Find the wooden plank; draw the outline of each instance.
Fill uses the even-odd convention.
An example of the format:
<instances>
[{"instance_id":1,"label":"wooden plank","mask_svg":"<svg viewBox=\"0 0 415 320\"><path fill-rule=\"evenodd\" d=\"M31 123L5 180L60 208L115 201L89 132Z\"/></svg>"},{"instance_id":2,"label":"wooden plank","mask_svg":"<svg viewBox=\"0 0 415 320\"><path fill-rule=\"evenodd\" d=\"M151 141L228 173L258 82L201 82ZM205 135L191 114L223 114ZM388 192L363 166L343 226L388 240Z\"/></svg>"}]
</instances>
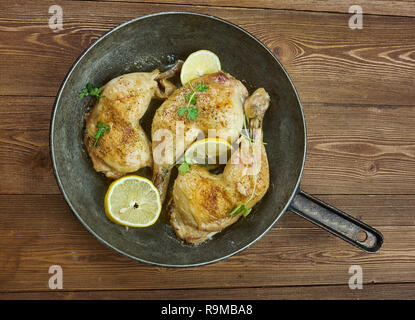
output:
<instances>
[{"instance_id":1,"label":"wooden plank","mask_svg":"<svg viewBox=\"0 0 415 320\"><path fill-rule=\"evenodd\" d=\"M363 105L365 106L320 104L305 104L305 115L308 131L308 148L306 164L302 184L303 188L317 194L346 193L386 194L415 193L415 176L411 171L415 169L415 137L408 129L414 121L415 114L413 106L406 106L396 107Z\"/></svg>"},{"instance_id":2,"label":"wooden plank","mask_svg":"<svg viewBox=\"0 0 415 320\"><path fill-rule=\"evenodd\" d=\"M59 192L53 173L49 149L49 128L51 112L53 107L53 98L32 97L0 96L0 189L0 193L19 193L34 194L53 193L58 194Z\"/></svg>"},{"instance_id":3,"label":"wooden plank","mask_svg":"<svg viewBox=\"0 0 415 320\"><path fill-rule=\"evenodd\" d=\"M415 282L415 252L411 249L415 240L415 224L409 220L410 207L413 201L412 197L394 199L395 203L401 202L402 216L396 211L395 216L400 224L408 222L407 226L383 225L383 220L392 221L390 217L383 219L390 213L391 203L381 207L381 202L388 203L392 197L378 196L376 199L379 204L376 213L378 219L370 212L361 213L361 217L373 223L385 235L385 244L378 254L367 254L305 221L301 221L293 214L288 214L258 242L241 253L221 262L199 268L179 269L169 269L142 264L119 255L106 247L91 236L70 212L60 196L0 196L0 285L1 291L48 291L49 267L57 264L63 268L63 288L70 291L87 290L138 290L161 289L214 288L262 287L335 284L343 286L347 285L350 275L348 271L351 265L360 265L363 270L363 283L397 283ZM362 199L351 197L340 200L348 199L351 207Z\"/></svg>"},{"instance_id":4,"label":"wooden plank","mask_svg":"<svg viewBox=\"0 0 415 320\"><path fill-rule=\"evenodd\" d=\"M318 12L324 11L342 13L348 13L351 5L361 5L364 14L390 15L401 16L415 16L415 2L410 0L387 1L379 0L356 0L352 2L345 0L285 0L225 0L196 0L192 1L186 0L128 0L128 2L141 2L154 3L177 4L188 4L214 6L227 7L263 8L289 10L315 11ZM113 1L127 2L127 0L108 0Z\"/></svg>"},{"instance_id":5,"label":"wooden plank","mask_svg":"<svg viewBox=\"0 0 415 320\"><path fill-rule=\"evenodd\" d=\"M266 237L253 247L225 261L199 268L183 269L174 270L148 266L124 258L104 247L96 241L91 241L91 236L71 230L72 235L62 238L57 231L47 234L25 230L26 235L6 233L9 237L13 236L13 246L2 238L2 272L0 276L0 283L3 290L31 291L36 290L48 290L49 267L56 264L62 266L64 279L64 290L139 290L144 289L233 287L297 285L308 284L338 284L347 285L350 275L348 271L351 265L360 265L363 269L365 281L396 282L415 281L414 263L415 257L409 249L414 240L414 228L405 227L392 231L390 227L382 229L388 240L382 252L374 257L362 253L319 230L301 229L272 230ZM402 249L396 249L392 242L399 242Z\"/></svg>"},{"instance_id":6,"label":"wooden plank","mask_svg":"<svg viewBox=\"0 0 415 320\"><path fill-rule=\"evenodd\" d=\"M14 130L31 131L44 130L49 128L51 115L55 98L47 97L10 96L0 96L0 130Z\"/></svg>"},{"instance_id":7,"label":"wooden plank","mask_svg":"<svg viewBox=\"0 0 415 320\"><path fill-rule=\"evenodd\" d=\"M413 209L415 206L415 198L411 195L314 195L322 200L339 208L358 219L370 224L385 227L415 226L415 222L413 218ZM46 213L56 218L68 220L73 216L61 195L0 195L0 212L5 213L2 217L2 224L4 228L17 229L30 229L34 221L34 217L38 218ZM278 223L274 228L291 229L299 228L297 229L309 228L313 226L307 221L293 213L287 213ZM63 221L59 220L52 222L52 228L56 227Z\"/></svg>"},{"instance_id":8,"label":"wooden plank","mask_svg":"<svg viewBox=\"0 0 415 320\"><path fill-rule=\"evenodd\" d=\"M59 193L52 167L49 151L49 130L46 128L42 130L25 131L21 130L0 130L0 169L1 173L0 186L0 193L12 194L16 193L27 194Z\"/></svg>"},{"instance_id":9,"label":"wooden plank","mask_svg":"<svg viewBox=\"0 0 415 320\"><path fill-rule=\"evenodd\" d=\"M54 300L58 299L75 300L104 300L109 299L114 300L145 300L149 299L162 300L188 300L186 299L197 300L237 299L244 300L275 300L279 299L298 300L322 300L345 299L367 299L371 300L386 299L413 300L415 297L415 283L406 283L404 284L365 284L361 290L356 289L352 290L346 285L316 286L270 287L229 288L160 290L98 291L66 291L22 292L14 292L0 293L0 300Z\"/></svg>"},{"instance_id":10,"label":"wooden plank","mask_svg":"<svg viewBox=\"0 0 415 320\"><path fill-rule=\"evenodd\" d=\"M305 103L304 107L308 132L308 148L306 165L302 182L302 186L307 192L315 194L415 194L415 131L410 129L415 121L414 106L383 106L315 103L316 104ZM55 194L59 193L53 174L48 147L50 117L54 98L43 97L0 96L0 190L0 194Z\"/></svg>"},{"instance_id":11,"label":"wooden plank","mask_svg":"<svg viewBox=\"0 0 415 320\"><path fill-rule=\"evenodd\" d=\"M54 32L47 27L49 1L26 2L23 10L21 2L0 6L0 35L3 40L0 52L5 63L0 64L0 94L51 96L55 95L64 76L77 56L104 32L126 20L152 12L174 10L195 11L215 15L234 22L252 33L264 42L282 62L293 79L302 100L308 103L338 103L384 105L409 105L413 103L415 96L413 88L415 84L415 32L415 19L402 17L374 16L365 17L363 30L351 30L348 26L348 14L312 13L308 12L226 8L145 4L141 3L126 3L100 2L98 11L96 2L56 1L64 10L64 30L59 32Z\"/></svg>"}]
</instances>

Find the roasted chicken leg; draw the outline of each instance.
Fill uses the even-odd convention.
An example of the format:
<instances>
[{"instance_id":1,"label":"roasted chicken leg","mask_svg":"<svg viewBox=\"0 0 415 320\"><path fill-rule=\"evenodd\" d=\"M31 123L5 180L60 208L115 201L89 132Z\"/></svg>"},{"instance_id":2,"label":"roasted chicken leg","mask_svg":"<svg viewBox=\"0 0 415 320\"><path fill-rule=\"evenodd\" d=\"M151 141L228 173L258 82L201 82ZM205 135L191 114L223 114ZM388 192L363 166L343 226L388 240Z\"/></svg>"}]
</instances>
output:
<instances>
[{"instance_id":1,"label":"roasted chicken leg","mask_svg":"<svg viewBox=\"0 0 415 320\"><path fill-rule=\"evenodd\" d=\"M151 144L139 123L153 98L166 99L176 88L166 79L172 76L178 71L182 63L180 61L168 71L161 73L157 69L152 72L143 72L126 74L113 79L104 86L100 98L92 109L86 116L86 127L84 141L95 170L103 173L108 177L114 179L147 166L152 166L152 159ZM99 124L103 125L108 129L97 141L96 136L99 129Z\"/></svg>"},{"instance_id":2,"label":"roasted chicken leg","mask_svg":"<svg viewBox=\"0 0 415 320\"><path fill-rule=\"evenodd\" d=\"M178 89L159 107L153 119L152 128L152 145L154 162L153 173L153 180L160 193L162 201L164 200L172 168L177 160L196 138L201 134L205 137L217 137L233 142L238 138L243 124L243 104L249 93L242 83L229 74L222 72L212 74L203 76L194 80ZM196 93L198 113L197 119L190 120L178 113L178 109L188 103L186 96L191 93L190 89L202 84L207 86L207 91Z\"/></svg>"},{"instance_id":3,"label":"roasted chicken leg","mask_svg":"<svg viewBox=\"0 0 415 320\"><path fill-rule=\"evenodd\" d=\"M251 131L250 140L242 134L240 148L232 154L222 174L213 174L201 165L192 165L188 173L179 175L174 182L170 221L176 232L177 236L188 243L195 244L202 242L235 222L264 196L269 186L269 170L267 156L262 140L262 119L269 105L270 99L266 91L260 87L245 102L244 107ZM239 212L234 209L243 205L245 209Z\"/></svg>"}]
</instances>

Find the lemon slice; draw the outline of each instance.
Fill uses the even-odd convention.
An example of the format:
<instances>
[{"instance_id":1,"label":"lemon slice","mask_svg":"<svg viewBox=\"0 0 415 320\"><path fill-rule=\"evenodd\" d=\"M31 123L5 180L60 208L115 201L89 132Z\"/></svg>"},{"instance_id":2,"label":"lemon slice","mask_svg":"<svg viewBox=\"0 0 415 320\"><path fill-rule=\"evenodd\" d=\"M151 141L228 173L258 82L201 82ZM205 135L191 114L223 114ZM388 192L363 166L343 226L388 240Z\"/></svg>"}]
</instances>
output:
<instances>
[{"instance_id":1,"label":"lemon slice","mask_svg":"<svg viewBox=\"0 0 415 320\"><path fill-rule=\"evenodd\" d=\"M219 138L207 138L202 140L199 140L194 143L186 150L185 155L186 162L190 164L223 164L227 163L229 154L228 152L233 150L232 146L227 140Z\"/></svg>"},{"instance_id":2,"label":"lemon slice","mask_svg":"<svg viewBox=\"0 0 415 320\"><path fill-rule=\"evenodd\" d=\"M190 81L204 75L213 73L217 72L221 70L221 65L218 56L214 53L208 50L199 50L189 55L185 61L182 67L180 77L182 85L186 84Z\"/></svg>"},{"instance_id":3,"label":"lemon slice","mask_svg":"<svg viewBox=\"0 0 415 320\"><path fill-rule=\"evenodd\" d=\"M133 175L129 175L121 178L113 182L108 189L105 198L105 213L110 220L121 225L133 227L146 227L151 225L156 222L160 214L162 206L159 193L151 181L142 177Z\"/></svg>"}]
</instances>

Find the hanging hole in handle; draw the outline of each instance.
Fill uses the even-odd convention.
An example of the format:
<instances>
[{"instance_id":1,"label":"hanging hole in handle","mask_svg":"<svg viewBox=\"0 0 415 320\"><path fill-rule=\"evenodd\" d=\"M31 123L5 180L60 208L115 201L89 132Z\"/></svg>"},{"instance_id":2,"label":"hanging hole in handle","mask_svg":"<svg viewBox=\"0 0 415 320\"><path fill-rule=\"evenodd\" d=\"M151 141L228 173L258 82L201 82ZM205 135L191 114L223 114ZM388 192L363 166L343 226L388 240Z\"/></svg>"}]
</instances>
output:
<instances>
[{"instance_id":1,"label":"hanging hole in handle","mask_svg":"<svg viewBox=\"0 0 415 320\"><path fill-rule=\"evenodd\" d=\"M364 231L360 231L358 232L356 237L357 241L361 242L365 242L367 240L368 236L366 232Z\"/></svg>"}]
</instances>

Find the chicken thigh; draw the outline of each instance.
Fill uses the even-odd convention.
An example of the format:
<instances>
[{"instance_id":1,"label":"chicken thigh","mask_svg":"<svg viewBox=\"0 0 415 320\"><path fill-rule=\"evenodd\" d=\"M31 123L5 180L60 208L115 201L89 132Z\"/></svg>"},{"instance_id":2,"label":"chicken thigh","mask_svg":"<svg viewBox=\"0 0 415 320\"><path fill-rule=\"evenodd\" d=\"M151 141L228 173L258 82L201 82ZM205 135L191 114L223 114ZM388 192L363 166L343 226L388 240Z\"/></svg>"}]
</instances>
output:
<instances>
[{"instance_id":1,"label":"chicken thigh","mask_svg":"<svg viewBox=\"0 0 415 320\"><path fill-rule=\"evenodd\" d=\"M144 167L153 165L151 144L139 122L147 110L151 100L155 98L164 99L176 89L167 79L179 70L182 62L180 61L168 71L161 73L157 69L152 72L141 72L122 75L109 81L102 89L101 96L93 108L86 116L86 127L84 141L88 153L93 163L94 169L99 172L103 172L107 177L115 179ZM96 138L100 125L106 128L105 133L98 139Z\"/></svg>"},{"instance_id":2,"label":"chicken thigh","mask_svg":"<svg viewBox=\"0 0 415 320\"><path fill-rule=\"evenodd\" d=\"M235 222L244 214L248 214L250 210L265 194L269 186L269 167L265 148L262 142L262 119L269 105L270 98L267 92L262 88L257 90L246 100L244 107L251 131L250 139L242 134L240 148L232 154L222 174L213 174L201 165L192 165L188 173L179 175L174 182L170 221L178 237L193 245L204 241Z\"/></svg>"},{"instance_id":3,"label":"chicken thigh","mask_svg":"<svg viewBox=\"0 0 415 320\"><path fill-rule=\"evenodd\" d=\"M153 182L158 189L162 200L165 198L172 168L177 160L190 145L199 136L214 138L221 138L233 142L238 138L243 124L243 104L249 93L242 83L229 74L222 72L213 73L196 79L176 90L157 110L152 122L152 145L154 162L153 173ZM196 93L195 97L198 113L196 119L190 119L186 116L180 115L178 111L180 107L186 106L188 95L192 93L192 89L201 85L205 86L205 91Z\"/></svg>"}]
</instances>

